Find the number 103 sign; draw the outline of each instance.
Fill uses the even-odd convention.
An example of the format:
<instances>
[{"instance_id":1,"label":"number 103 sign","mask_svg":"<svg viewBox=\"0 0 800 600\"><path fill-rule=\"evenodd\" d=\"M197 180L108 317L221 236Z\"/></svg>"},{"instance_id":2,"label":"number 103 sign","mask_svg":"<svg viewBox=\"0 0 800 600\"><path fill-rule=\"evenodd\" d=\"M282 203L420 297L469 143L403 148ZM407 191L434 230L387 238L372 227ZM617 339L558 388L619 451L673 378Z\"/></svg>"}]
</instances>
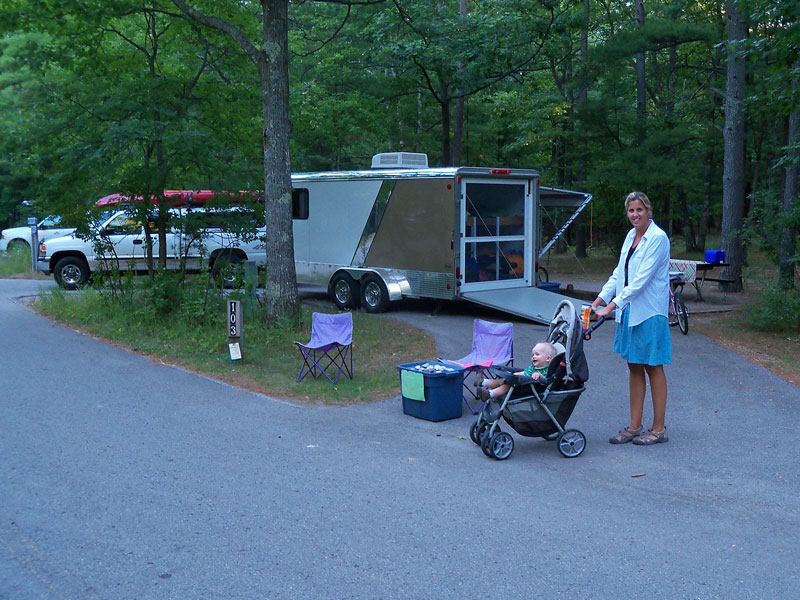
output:
<instances>
[{"instance_id":1,"label":"number 103 sign","mask_svg":"<svg viewBox=\"0 0 800 600\"><path fill-rule=\"evenodd\" d=\"M242 357L241 348L242 336L243 316L241 312L241 301L227 301L227 314L228 342L230 354L230 360L240 360Z\"/></svg>"}]
</instances>

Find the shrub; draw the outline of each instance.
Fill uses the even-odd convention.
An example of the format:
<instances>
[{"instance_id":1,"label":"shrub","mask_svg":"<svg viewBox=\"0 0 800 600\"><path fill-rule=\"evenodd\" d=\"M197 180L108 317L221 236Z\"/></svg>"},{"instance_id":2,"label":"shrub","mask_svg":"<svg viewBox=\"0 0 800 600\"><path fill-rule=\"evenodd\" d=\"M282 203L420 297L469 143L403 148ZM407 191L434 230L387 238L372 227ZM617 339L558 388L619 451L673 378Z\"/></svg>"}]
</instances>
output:
<instances>
[{"instance_id":1,"label":"shrub","mask_svg":"<svg viewBox=\"0 0 800 600\"><path fill-rule=\"evenodd\" d=\"M756 330L780 333L800 332L800 293L795 289L782 289L777 282L771 282L764 287L758 301L748 306L748 317L749 325Z\"/></svg>"}]
</instances>

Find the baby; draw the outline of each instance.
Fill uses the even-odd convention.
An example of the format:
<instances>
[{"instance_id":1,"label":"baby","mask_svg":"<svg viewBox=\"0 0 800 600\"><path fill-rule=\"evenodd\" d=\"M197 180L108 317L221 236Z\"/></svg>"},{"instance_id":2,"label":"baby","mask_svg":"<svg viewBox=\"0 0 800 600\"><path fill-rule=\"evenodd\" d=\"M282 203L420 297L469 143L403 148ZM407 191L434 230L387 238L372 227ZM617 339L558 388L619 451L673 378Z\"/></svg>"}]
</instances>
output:
<instances>
[{"instance_id":1,"label":"baby","mask_svg":"<svg viewBox=\"0 0 800 600\"><path fill-rule=\"evenodd\" d=\"M523 371L517 372L514 374L527 376L537 380L545 378L547 374L550 363L557 353L557 350L554 345L548 342L539 342L532 348L531 365ZM485 378L481 379L477 378L475 384L478 388L478 396L481 401L504 396L508 391L510 387L502 378L497 378L491 379Z\"/></svg>"}]
</instances>

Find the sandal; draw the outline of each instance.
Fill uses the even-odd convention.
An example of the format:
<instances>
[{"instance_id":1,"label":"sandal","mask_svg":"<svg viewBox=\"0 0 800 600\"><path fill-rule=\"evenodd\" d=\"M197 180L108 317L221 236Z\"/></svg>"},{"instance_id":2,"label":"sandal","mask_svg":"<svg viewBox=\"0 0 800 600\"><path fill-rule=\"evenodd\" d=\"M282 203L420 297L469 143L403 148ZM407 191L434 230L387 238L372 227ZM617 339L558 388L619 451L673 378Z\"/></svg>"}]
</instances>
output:
<instances>
[{"instance_id":1,"label":"sandal","mask_svg":"<svg viewBox=\"0 0 800 600\"><path fill-rule=\"evenodd\" d=\"M626 426L615 435L609 439L609 443L614 444L622 444L634 441L642 434L642 427L635 429L631 429Z\"/></svg>"},{"instance_id":2,"label":"sandal","mask_svg":"<svg viewBox=\"0 0 800 600\"><path fill-rule=\"evenodd\" d=\"M650 445L667 442L668 438L666 435L666 427L661 432L656 432L651 429L649 429L643 434L633 440L633 444L638 445Z\"/></svg>"}]
</instances>

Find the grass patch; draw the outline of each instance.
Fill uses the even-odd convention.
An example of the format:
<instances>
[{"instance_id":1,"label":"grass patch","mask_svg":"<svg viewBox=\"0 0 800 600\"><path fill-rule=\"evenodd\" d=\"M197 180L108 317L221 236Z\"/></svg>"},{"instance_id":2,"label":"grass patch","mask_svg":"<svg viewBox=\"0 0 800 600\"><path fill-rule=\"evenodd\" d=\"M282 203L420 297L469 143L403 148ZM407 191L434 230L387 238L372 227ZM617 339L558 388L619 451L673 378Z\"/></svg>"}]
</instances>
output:
<instances>
[{"instance_id":1,"label":"grass patch","mask_svg":"<svg viewBox=\"0 0 800 600\"><path fill-rule=\"evenodd\" d=\"M31 271L31 257L30 250L22 248L15 248L6 253L0 253L0 277L29 278L43 278L44 276L37 272L35 273Z\"/></svg>"},{"instance_id":2,"label":"grass patch","mask_svg":"<svg viewBox=\"0 0 800 600\"><path fill-rule=\"evenodd\" d=\"M315 380L309 376L298 384L295 380L302 361L294 340L305 342L310 338L311 311L304 308L301 327L267 327L261 324L256 300L243 299L243 359L234 363L228 359L224 298L217 297L210 301L211 310L203 318L201 308L195 305L196 315L181 313L163 316L147 309L139 291L126 302L112 302L104 295L89 289L67 294L58 289L41 296L35 303L35 308L57 321L67 323L95 336L117 343L158 360L196 371L250 390L307 403L344 404L373 401L393 397L399 393L399 378L396 365L435 355L435 343L431 336L403 323L379 316L354 311L354 380L341 378L335 386L323 378Z\"/></svg>"}]
</instances>

